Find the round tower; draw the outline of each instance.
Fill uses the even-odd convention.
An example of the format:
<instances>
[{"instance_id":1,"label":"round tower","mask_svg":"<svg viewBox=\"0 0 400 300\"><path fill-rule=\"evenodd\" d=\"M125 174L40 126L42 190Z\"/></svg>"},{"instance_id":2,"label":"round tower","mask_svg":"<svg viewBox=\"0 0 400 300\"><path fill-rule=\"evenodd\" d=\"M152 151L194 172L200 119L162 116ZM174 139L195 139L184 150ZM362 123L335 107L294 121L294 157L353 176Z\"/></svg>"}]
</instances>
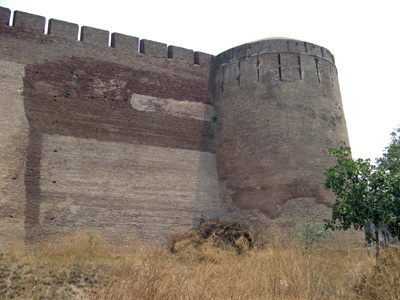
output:
<instances>
[{"instance_id":1,"label":"round tower","mask_svg":"<svg viewBox=\"0 0 400 300\"><path fill-rule=\"evenodd\" d=\"M220 54L215 59L214 69L216 148L221 194L225 209L230 216L242 221L254 221L278 219L296 221L297 217L306 216L317 213L321 216L328 217L335 197L323 189L324 170L334 162L328 152L330 148L337 147L342 140L348 144L348 137L335 64L333 55L325 48L310 43L289 39L267 39L235 47Z\"/></svg>"}]
</instances>

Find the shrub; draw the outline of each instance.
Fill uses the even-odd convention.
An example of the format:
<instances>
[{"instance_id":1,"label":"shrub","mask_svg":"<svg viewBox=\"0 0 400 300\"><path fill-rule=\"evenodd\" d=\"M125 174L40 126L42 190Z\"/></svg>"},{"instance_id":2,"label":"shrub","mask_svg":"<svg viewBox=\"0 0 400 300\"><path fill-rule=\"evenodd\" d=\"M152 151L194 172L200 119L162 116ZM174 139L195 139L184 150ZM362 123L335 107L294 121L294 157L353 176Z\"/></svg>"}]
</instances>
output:
<instances>
[{"instance_id":1,"label":"shrub","mask_svg":"<svg viewBox=\"0 0 400 300\"><path fill-rule=\"evenodd\" d=\"M324 225L321 221L318 215L312 215L309 220L298 224L295 229L295 233L297 240L297 245L303 249L308 253L314 248L319 246L331 235L327 230Z\"/></svg>"}]
</instances>

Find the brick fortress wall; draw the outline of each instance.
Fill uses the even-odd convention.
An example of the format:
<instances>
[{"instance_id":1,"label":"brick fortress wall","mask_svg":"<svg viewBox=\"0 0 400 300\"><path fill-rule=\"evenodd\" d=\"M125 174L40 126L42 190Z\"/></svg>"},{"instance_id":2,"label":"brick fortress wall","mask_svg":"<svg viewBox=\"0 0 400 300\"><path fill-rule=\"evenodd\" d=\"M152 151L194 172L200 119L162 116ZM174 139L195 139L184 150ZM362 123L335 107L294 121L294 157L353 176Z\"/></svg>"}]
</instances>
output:
<instances>
[{"instance_id":1,"label":"brick fortress wall","mask_svg":"<svg viewBox=\"0 0 400 300\"><path fill-rule=\"evenodd\" d=\"M84 26L79 30L78 25L52 19L48 23L48 32L44 33L46 18L16 11L10 25L11 12L5 8L0 8L0 244L22 241L29 245L83 228L94 228L115 243L128 243L137 240L165 243L171 234L191 229L203 218L230 218L254 224L268 223L272 220L289 220L290 224L299 217L317 213L327 217L334 198L322 189L323 171L331 162L327 150L348 139L333 56L324 48L308 43L284 39L265 40L233 48L216 56L125 35Z\"/></svg>"},{"instance_id":2,"label":"brick fortress wall","mask_svg":"<svg viewBox=\"0 0 400 300\"><path fill-rule=\"evenodd\" d=\"M12 27L8 25L11 12L3 7L0 11L1 127L0 173L1 177L0 222L2 241L25 240L27 244L37 243L40 239L83 228L96 228L109 239L124 243L133 238L162 242L172 233L189 229L201 219L221 216L218 192L214 138L212 127L213 108L209 85L212 56L190 50L116 33L111 34L111 46L108 31L83 26L78 40L78 25L51 19L48 25L48 34L44 33L45 21L43 17L15 11Z\"/></svg>"}]
</instances>

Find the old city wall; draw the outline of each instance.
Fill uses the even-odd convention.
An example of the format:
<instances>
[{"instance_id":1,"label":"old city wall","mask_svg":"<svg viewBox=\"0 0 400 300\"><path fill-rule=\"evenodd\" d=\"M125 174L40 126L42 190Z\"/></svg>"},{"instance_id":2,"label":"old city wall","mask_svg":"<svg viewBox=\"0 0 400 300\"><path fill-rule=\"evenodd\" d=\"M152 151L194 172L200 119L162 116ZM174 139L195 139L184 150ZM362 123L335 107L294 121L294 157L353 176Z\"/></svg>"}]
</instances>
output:
<instances>
[{"instance_id":1,"label":"old city wall","mask_svg":"<svg viewBox=\"0 0 400 300\"><path fill-rule=\"evenodd\" d=\"M171 235L190 229L204 219L219 217L264 226L274 222L291 226L301 218L316 214L322 217L330 217L334 196L323 189L323 171L334 162L327 152L348 138L334 57L327 49L310 43L283 38L267 39L235 47L216 56L121 34L52 19L46 24L46 18L17 11L11 16L10 10L0 7L0 245L21 242L30 245L84 228L96 229L110 241L127 244L138 240L165 243Z\"/></svg>"},{"instance_id":2,"label":"old city wall","mask_svg":"<svg viewBox=\"0 0 400 300\"><path fill-rule=\"evenodd\" d=\"M14 12L13 24L9 24L11 14L8 9L0 8L0 185L0 244L24 240L28 244L35 244L45 237L52 237L82 228L95 228L114 242L127 243L135 238L163 242L172 233L189 229L201 219L221 216L219 199L213 124L212 92L210 86L211 55L147 40L115 33L110 36L108 31L82 26L78 40L79 25L51 19L48 24L48 32L44 33L46 18L21 12Z\"/></svg>"},{"instance_id":3,"label":"old city wall","mask_svg":"<svg viewBox=\"0 0 400 300\"><path fill-rule=\"evenodd\" d=\"M327 49L309 43L286 39L268 39L233 48L222 53L215 58L215 110L218 120L216 126L216 148L221 192L224 208L236 219L268 222L273 221L292 225L299 218L317 214L322 217L330 218L334 195L323 190L324 170L334 163L329 155L329 149L336 147L343 141L349 143L334 58Z\"/></svg>"}]
</instances>

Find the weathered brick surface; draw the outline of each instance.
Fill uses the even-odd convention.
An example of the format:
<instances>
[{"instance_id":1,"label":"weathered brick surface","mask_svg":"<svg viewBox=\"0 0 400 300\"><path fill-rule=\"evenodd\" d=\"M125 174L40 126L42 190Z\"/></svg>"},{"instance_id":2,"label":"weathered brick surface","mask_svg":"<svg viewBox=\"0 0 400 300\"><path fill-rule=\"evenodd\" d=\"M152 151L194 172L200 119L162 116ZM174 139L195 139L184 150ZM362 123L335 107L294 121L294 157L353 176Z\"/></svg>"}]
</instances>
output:
<instances>
[{"instance_id":1,"label":"weathered brick surface","mask_svg":"<svg viewBox=\"0 0 400 300\"><path fill-rule=\"evenodd\" d=\"M24 100L21 94L23 87L24 65L0 60L0 168L0 248L13 242L23 241L25 235L24 226L25 218L24 214L25 204L25 186L24 181L25 177L26 157L26 150L28 143L28 121L24 112Z\"/></svg>"},{"instance_id":2,"label":"weathered brick surface","mask_svg":"<svg viewBox=\"0 0 400 300\"><path fill-rule=\"evenodd\" d=\"M63 232L69 232L81 227L100 228L107 237L122 243L128 243L139 239L160 243L165 242L171 233L184 231L199 223L201 217L206 218L218 217L221 213L221 207L218 198L217 172L215 166L215 154L205 152L144 145L137 143L132 144L119 142L100 141L96 139L85 139L68 136L44 134L42 138L42 149L40 185L41 189L40 218L32 221L30 231L38 227L50 237Z\"/></svg>"},{"instance_id":3,"label":"weathered brick surface","mask_svg":"<svg viewBox=\"0 0 400 300\"><path fill-rule=\"evenodd\" d=\"M67 22L54 19L50 19L49 21L48 30L48 34L54 36L60 36L66 39L75 40L76 40L78 35L79 27L77 24L69 23Z\"/></svg>"},{"instance_id":4,"label":"weathered brick surface","mask_svg":"<svg viewBox=\"0 0 400 300\"><path fill-rule=\"evenodd\" d=\"M269 46L263 53L252 53L247 49L255 50L253 45L241 46L239 50L233 49L222 58L225 62L217 65L215 80L215 106L218 119L216 123L216 139L219 177L224 204L236 218L244 220L266 218L273 219L286 217L295 221L293 216L306 216L314 212L329 217L330 208L335 198L323 189L324 171L332 162L328 154L330 148L338 146L341 141L348 142L347 132L340 95L336 69L330 58L326 59L298 51L298 53L289 53L287 49L289 41L267 41ZM294 212L285 206L293 207L293 201L298 201L298 209ZM316 54L326 53L325 49ZM230 59L225 57L231 53Z\"/></svg>"},{"instance_id":5,"label":"weathered brick surface","mask_svg":"<svg viewBox=\"0 0 400 300\"><path fill-rule=\"evenodd\" d=\"M161 76L156 73L130 69L116 64L88 59L72 59L55 63L33 64L26 68L24 95L27 115L35 126L40 126L40 132L55 133L82 137L125 142L139 141L143 143L168 147L214 152L213 145L213 133L211 127L211 121L198 120L190 118L166 115L162 112L154 111L150 112L132 109L131 98L133 94L140 94L184 101L186 92L189 96L192 92L189 80L182 80L177 83L172 82L171 78ZM170 87L177 84L177 88Z\"/></svg>"},{"instance_id":6,"label":"weathered brick surface","mask_svg":"<svg viewBox=\"0 0 400 300\"><path fill-rule=\"evenodd\" d=\"M15 27L8 26L8 10L2 8L0 32L0 60L2 64L1 114L2 118L1 138L3 150L2 154L1 185L3 193L1 210L2 228L1 243L24 239L29 244L38 242L41 238L77 229L83 226L98 228L111 239L120 241L123 237L135 235L143 239L163 242L174 232L189 229L203 217L215 217L221 215L217 184L214 138L212 123L213 108L209 91L210 57L202 53L196 64L193 51L175 47L170 50L172 57L168 58L166 45L149 41L142 41L143 52L139 52L137 38L113 34L109 48L109 32L89 27L82 28L81 37L77 41L77 25L62 21L51 20L48 34L43 34L44 18L20 12L14 18Z\"/></svg>"},{"instance_id":7,"label":"weathered brick surface","mask_svg":"<svg viewBox=\"0 0 400 300\"><path fill-rule=\"evenodd\" d=\"M51 19L48 34L43 32L45 21L43 17L16 11L13 26L9 26L9 10L0 8L0 117L0 140L1 228L0 243L25 240L27 245L81 228L95 227L114 242L127 243L134 237L154 242L165 242L169 234L189 229L202 218L227 217L249 222L265 222L315 213L327 216L333 197L322 189L322 172L329 165L328 149L348 139L333 56L327 49L308 43L292 40L264 40L230 49L216 56L116 33L85 26L78 37L78 25Z\"/></svg>"},{"instance_id":8,"label":"weathered brick surface","mask_svg":"<svg viewBox=\"0 0 400 300\"><path fill-rule=\"evenodd\" d=\"M16 28L38 33L44 33L45 25L45 19L44 17L31 14L19 11L14 12L13 26Z\"/></svg>"},{"instance_id":9,"label":"weathered brick surface","mask_svg":"<svg viewBox=\"0 0 400 300\"><path fill-rule=\"evenodd\" d=\"M7 26L9 24L10 14L11 13L9 9L1 7L0 8L0 24L4 26Z\"/></svg>"}]
</instances>

